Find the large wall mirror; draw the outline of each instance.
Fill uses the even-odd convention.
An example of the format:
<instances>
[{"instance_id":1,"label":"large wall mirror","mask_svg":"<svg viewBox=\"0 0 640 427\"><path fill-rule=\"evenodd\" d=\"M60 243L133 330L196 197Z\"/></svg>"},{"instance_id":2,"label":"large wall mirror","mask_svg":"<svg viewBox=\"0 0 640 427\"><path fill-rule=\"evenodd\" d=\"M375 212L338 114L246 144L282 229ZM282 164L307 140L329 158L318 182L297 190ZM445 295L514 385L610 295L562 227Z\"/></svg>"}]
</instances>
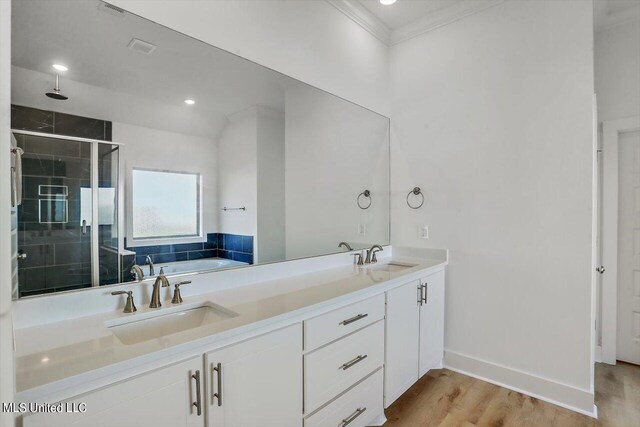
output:
<instances>
[{"instance_id":1,"label":"large wall mirror","mask_svg":"<svg viewBox=\"0 0 640 427\"><path fill-rule=\"evenodd\" d=\"M175 275L309 257L389 243L389 119L343 99L97 0L15 1L12 10L12 92L13 178L15 258L14 294L16 298L127 282L160 274Z\"/></svg>"}]
</instances>

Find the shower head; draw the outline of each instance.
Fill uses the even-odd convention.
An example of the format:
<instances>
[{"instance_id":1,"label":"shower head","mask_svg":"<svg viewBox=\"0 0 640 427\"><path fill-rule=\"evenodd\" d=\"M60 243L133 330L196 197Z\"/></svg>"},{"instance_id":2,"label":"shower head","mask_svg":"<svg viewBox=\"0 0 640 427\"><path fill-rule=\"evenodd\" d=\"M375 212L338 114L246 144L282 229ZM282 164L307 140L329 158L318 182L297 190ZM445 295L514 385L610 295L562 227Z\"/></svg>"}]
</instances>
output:
<instances>
[{"instance_id":1,"label":"shower head","mask_svg":"<svg viewBox=\"0 0 640 427\"><path fill-rule=\"evenodd\" d=\"M59 77L56 73L56 84L52 92L48 92L44 95L53 99L60 100L66 100L69 98L68 97L62 94L60 89L59 86Z\"/></svg>"}]
</instances>

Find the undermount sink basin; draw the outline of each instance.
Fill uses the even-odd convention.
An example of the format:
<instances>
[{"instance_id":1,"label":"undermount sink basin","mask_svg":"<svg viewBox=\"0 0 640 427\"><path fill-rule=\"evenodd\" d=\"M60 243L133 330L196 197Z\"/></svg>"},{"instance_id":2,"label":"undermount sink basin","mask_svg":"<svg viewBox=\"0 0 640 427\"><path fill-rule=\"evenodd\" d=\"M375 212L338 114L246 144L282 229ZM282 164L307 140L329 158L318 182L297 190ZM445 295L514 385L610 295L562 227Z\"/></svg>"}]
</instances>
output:
<instances>
[{"instance_id":1,"label":"undermount sink basin","mask_svg":"<svg viewBox=\"0 0 640 427\"><path fill-rule=\"evenodd\" d=\"M394 262L389 262L389 263L371 268L374 270L382 271L386 271L390 273L398 272L407 269L414 267L417 264L409 264Z\"/></svg>"},{"instance_id":2,"label":"undermount sink basin","mask_svg":"<svg viewBox=\"0 0 640 427\"><path fill-rule=\"evenodd\" d=\"M234 317L238 314L215 304L208 304L189 307L172 307L158 313L142 313L138 319L133 315L124 319L119 319L106 323L110 331L125 345L135 344L181 332Z\"/></svg>"}]
</instances>

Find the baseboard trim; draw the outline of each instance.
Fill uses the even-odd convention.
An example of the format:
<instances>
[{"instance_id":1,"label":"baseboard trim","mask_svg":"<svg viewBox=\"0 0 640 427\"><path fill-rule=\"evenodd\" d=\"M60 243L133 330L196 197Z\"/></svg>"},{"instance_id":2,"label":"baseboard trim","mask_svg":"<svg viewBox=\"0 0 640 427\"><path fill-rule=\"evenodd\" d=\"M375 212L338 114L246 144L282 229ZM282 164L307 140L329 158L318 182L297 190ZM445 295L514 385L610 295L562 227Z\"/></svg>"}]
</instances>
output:
<instances>
[{"instance_id":1,"label":"baseboard trim","mask_svg":"<svg viewBox=\"0 0 640 427\"><path fill-rule=\"evenodd\" d=\"M593 418L597 418L597 408L594 403L594 393L590 391L560 383L511 368L450 351L445 351L444 367L453 371L521 393L552 404L586 415Z\"/></svg>"}]
</instances>

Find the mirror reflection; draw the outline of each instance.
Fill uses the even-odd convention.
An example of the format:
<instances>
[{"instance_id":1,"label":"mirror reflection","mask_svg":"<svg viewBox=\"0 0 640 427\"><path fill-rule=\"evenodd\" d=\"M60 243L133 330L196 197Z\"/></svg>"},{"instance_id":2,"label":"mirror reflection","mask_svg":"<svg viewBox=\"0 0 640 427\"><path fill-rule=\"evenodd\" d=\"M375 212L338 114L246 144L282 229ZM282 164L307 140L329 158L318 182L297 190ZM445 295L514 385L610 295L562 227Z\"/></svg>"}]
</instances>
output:
<instances>
[{"instance_id":1,"label":"mirror reflection","mask_svg":"<svg viewBox=\"0 0 640 427\"><path fill-rule=\"evenodd\" d=\"M15 243L18 274L13 293L15 298L127 282L164 274L174 275L309 257L389 243L389 122L388 118L276 72L126 12L109 9L101 1L64 1L15 2L12 12L12 115L13 143L22 155L15 157L13 168L14 219L19 224Z\"/></svg>"}]
</instances>

